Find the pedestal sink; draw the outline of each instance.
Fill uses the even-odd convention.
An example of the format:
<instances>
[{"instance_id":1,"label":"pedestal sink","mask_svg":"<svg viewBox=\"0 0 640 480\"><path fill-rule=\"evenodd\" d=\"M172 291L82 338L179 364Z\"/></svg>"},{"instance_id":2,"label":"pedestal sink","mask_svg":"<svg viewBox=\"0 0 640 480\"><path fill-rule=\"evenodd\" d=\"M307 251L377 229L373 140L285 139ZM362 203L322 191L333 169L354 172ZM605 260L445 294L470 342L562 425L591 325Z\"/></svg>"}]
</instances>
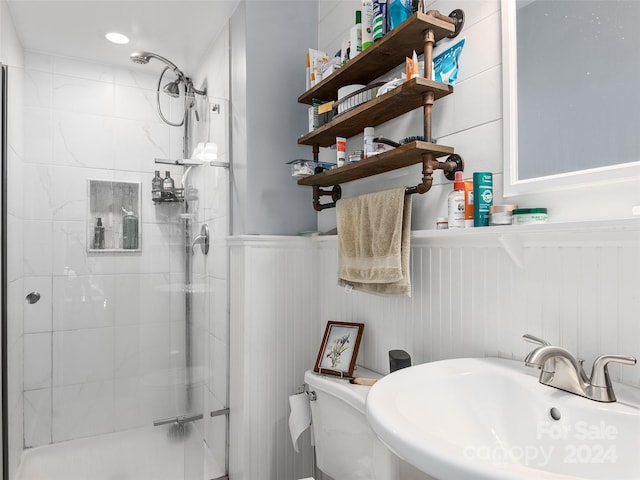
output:
<instances>
[{"instance_id":1,"label":"pedestal sink","mask_svg":"<svg viewBox=\"0 0 640 480\"><path fill-rule=\"evenodd\" d=\"M539 371L524 366L522 362L493 358L465 358L433 362L399 370L378 381L371 389L367 399L367 417L373 429L382 441L399 456L422 471L440 480L467 480L500 479L508 480L549 479L640 480L640 390L623 385L614 384L618 401L614 403L600 403L540 384L538 380Z\"/></svg>"}]
</instances>

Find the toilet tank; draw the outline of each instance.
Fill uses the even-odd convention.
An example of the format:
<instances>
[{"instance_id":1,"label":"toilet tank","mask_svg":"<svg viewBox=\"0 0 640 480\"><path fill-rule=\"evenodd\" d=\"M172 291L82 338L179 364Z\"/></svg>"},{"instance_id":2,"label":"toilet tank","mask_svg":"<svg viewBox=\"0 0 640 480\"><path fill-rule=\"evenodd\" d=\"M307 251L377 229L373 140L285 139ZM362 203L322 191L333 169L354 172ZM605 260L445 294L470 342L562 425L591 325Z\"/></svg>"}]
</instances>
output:
<instances>
[{"instance_id":1,"label":"toilet tank","mask_svg":"<svg viewBox=\"0 0 640 480\"><path fill-rule=\"evenodd\" d=\"M327 375L320 375L308 370L305 374L305 382L309 387L309 392L315 392L315 400L311 401L312 424L316 453L317 466L325 474L336 480L424 480L429 478L395 456L377 437L366 420L365 405L367 393L371 387L351 384L349 380ZM359 367L353 375L364 378L380 378L381 374Z\"/></svg>"}]
</instances>

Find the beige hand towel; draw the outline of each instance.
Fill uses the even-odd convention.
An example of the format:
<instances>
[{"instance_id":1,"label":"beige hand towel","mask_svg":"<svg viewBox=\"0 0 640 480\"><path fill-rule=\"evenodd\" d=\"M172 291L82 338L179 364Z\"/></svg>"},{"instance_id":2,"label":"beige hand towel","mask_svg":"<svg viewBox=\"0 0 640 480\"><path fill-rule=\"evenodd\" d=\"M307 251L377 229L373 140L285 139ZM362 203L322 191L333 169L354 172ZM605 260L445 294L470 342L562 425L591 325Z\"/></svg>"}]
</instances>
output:
<instances>
[{"instance_id":1,"label":"beige hand towel","mask_svg":"<svg viewBox=\"0 0 640 480\"><path fill-rule=\"evenodd\" d=\"M337 201L337 221L339 241L339 285L351 285L356 290L382 295L411 295L411 289L409 269L411 211L411 196L406 196L404 187L392 190L385 191Z\"/></svg>"}]
</instances>

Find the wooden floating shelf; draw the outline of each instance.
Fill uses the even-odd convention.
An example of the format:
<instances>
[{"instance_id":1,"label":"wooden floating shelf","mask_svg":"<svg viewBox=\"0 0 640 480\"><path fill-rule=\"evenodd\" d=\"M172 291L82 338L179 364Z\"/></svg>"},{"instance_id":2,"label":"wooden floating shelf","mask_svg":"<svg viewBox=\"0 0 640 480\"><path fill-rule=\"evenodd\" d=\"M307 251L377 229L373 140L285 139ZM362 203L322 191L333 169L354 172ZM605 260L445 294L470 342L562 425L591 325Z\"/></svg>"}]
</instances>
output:
<instances>
[{"instance_id":1,"label":"wooden floating shelf","mask_svg":"<svg viewBox=\"0 0 640 480\"><path fill-rule=\"evenodd\" d=\"M327 187L394 170L423 162L422 154L432 153L435 158L452 155L455 148L421 141L409 143L388 151L352 164L347 165L299 179L297 183L301 185Z\"/></svg>"},{"instance_id":2,"label":"wooden floating shelf","mask_svg":"<svg viewBox=\"0 0 640 480\"><path fill-rule=\"evenodd\" d=\"M300 96L297 102L311 105L313 98L328 101L337 99L337 92L339 88L349 84L365 84L404 63L406 57L410 57L414 49L419 56L424 50L424 45L421 41L416 42L426 30L433 30L436 42L455 32L455 26L445 21L437 19L423 13L414 13L411 17L404 21L396 28L384 36L371 47L358 55L327 78L323 80Z\"/></svg>"},{"instance_id":3,"label":"wooden floating shelf","mask_svg":"<svg viewBox=\"0 0 640 480\"><path fill-rule=\"evenodd\" d=\"M453 93L453 86L420 77L412 79L381 96L354 108L340 115L327 124L312 131L298 138L298 144L307 145L317 144L321 147L334 145L336 136L347 138L363 132L364 127L377 126L424 105L423 93L434 92L434 101Z\"/></svg>"}]
</instances>

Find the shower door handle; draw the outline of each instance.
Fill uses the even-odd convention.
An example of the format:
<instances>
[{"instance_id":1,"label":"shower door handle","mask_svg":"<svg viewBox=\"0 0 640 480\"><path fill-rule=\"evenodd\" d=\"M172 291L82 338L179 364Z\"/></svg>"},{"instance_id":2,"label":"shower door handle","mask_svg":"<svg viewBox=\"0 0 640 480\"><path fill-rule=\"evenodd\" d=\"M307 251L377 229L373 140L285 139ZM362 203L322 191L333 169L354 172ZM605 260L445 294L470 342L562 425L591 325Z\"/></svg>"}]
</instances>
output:
<instances>
[{"instance_id":1,"label":"shower door handle","mask_svg":"<svg viewBox=\"0 0 640 480\"><path fill-rule=\"evenodd\" d=\"M38 302L40 300L41 296L39 292L35 291L33 291L26 295L25 300L29 305L34 304Z\"/></svg>"}]
</instances>

